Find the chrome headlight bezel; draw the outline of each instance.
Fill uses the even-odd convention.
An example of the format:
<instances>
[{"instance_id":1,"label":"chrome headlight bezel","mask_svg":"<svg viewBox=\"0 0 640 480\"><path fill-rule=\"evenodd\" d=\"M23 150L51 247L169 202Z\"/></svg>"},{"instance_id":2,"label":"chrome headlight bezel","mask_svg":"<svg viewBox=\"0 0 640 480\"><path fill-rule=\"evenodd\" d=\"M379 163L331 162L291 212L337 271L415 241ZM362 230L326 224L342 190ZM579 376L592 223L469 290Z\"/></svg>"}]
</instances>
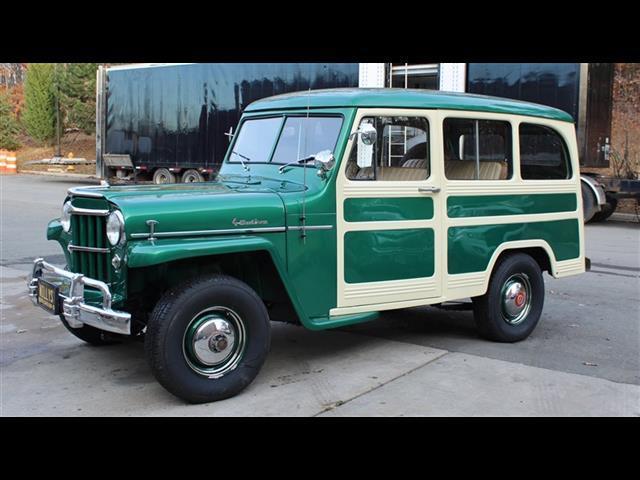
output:
<instances>
[{"instance_id":1,"label":"chrome headlight bezel","mask_svg":"<svg viewBox=\"0 0 640 480\"><path fill-rule=\"evenodd\" d=\"M72 211L71 201L68 201L63 204L60 218L60 222L64 232L67 233L70 231L71 225L71 209Z\"/></svg>"},{"instance_id":2,"label":"chrome headlight bezel","mask_svg":"<svg viewBox=\"0 0 640 480\"><path fill-rule=\"evenodd\" d=\"M106 224L106 232L107 238L109 242L113 247L123 242L124 238L124 218L122 214L119 210L115 210L109 214Z\"/></svg>"}]
</instances>

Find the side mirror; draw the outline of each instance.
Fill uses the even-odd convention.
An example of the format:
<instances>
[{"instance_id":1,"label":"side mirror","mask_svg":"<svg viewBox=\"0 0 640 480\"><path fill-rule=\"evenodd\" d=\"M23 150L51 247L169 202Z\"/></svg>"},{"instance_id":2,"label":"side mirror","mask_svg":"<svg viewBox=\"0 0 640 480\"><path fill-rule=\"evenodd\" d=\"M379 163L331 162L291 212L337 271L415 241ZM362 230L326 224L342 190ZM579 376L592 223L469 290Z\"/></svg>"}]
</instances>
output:
<instances>
[{"instance_id":1,"label":"side mirror","mask_svg":"<svg viewBox=\"0 0 640 480\"><path fill-rule=\"evenodd\" d=\"M375 144L377 139L377 130L372 124L368 123L363 123L356 132L353 132L350 137L351 138L356 135L359 135L361 141L364 145L369 146Z\"/></svg>"},{"instance_id":2,"label":"side mirror","mask_svg":"<svg viewBox=\"0 0 640 480\"><path fill-rule=\"evenodd\" d=\"M327 172L331 170L335 163L335 158L331 150L323 150L314 155L314 166L317 170L317 174L322 178L326 178Z\"/></svg>"}]
</instances>

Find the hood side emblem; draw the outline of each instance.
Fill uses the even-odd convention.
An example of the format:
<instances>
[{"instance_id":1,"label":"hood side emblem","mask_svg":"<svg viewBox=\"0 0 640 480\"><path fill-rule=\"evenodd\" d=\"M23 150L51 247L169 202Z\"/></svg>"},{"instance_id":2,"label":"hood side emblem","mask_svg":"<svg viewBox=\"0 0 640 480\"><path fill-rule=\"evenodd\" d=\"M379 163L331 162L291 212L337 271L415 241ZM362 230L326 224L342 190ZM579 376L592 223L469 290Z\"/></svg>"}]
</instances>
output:
<instances>
[{"instance_id":1,"label":"hood side emblem","mask_svg":"<svg viewBox=\"0 0 640 480\"><path fill-rule=\"evenodd\" d=\"M238 219L234 217L231 223L235 226L249 226L264 225L268 225L268 221L263 219L259 219L255 218L250 220L242 219Z\"/></svg>"}]
</instances>

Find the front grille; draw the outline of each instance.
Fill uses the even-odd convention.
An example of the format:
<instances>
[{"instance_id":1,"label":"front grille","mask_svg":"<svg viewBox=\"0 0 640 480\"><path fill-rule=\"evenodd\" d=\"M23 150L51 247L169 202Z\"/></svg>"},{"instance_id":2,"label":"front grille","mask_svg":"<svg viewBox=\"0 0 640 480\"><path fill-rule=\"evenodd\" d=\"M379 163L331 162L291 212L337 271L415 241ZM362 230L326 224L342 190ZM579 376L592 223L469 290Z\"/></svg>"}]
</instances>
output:
<instances>
[{"instance_id":1,"label":"front grille","mask_svg":"<svg viewBox=\"0 0 640 480\"><path fill-rule=\"evenodd\" d=\"M103 216L79 215L71 215L71 223L72 245L77 246L99 248L104 248L108 247L106 236L106 223L107 217ZM89 277L109 283L111 279L110 276L110 253L102 253L78 251L71 251L73 273L81 273Z\"/></svg>"}]
</instances>

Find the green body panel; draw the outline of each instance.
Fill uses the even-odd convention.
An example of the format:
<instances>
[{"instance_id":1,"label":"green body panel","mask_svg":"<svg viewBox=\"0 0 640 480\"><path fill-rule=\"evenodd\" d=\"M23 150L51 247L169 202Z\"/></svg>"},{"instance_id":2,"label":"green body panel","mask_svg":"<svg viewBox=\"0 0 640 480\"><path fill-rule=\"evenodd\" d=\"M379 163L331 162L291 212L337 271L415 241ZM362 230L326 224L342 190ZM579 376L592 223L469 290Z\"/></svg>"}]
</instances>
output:
<instances>
[{"instance_id":1,"label":"green body panel","mask_svg":"<svg viewBox=\"0 0 640 480\"><path fill-rule=\"evenodd\" d=\"M364 231L350 231L345 234L344 242L345 248L344 274L346 283L357 283L415 278L429 277L434 274L434 231L430 228L416 229L382 230Z\"/></svg>"},{"instance_id":2,"label":"green body panel","mask_svg":"<svg viewBox=\"0 0 640 480\"><path fill-rule=\"evenodd\" d=\"M456 274L485 271L493 254L502 243L512 241L538 239L545 240L550 246L557 261L567 260L580 256L579 229L579 219L567 219L565 220L525 223L516 223L493 225L450 227L448 231L448 274Z\"/></svg>"},{"instance_id":3,"label":"green body panel","mask_svg":"<svg viewBox=\"0 0 640 480\"><path fill-rule=\"evenodd\" d=\"M336 282L337 272L336 251L336 235L335 214L331 213L307 214L306 226L332 226L329 230L307 230L304 238L301 230L290 230L287 235L287 269L289 273L290 280L295 287L298 298L309 316L327 316L330 308L336 307L337 301L337 291ZM287 216L287 224L293 226L301 226L299 214L294 213Z\"/></svg>"},{"instance_id":4,"label":"green body panel","mask_svg":"<svg viewBox=\"0 0 640 480\"><path fill-rule=\"evenodd\" d=\"M228 253L267 250L279 265L285 265L282 256L282 247L277 245L283 241L285 233L273 233L262 237L245 235L234 236L230 235L213 238L176 238L160 239L152 241L147 240L132 242L128 245L127 252L129 259L128 268L141 268L194 257L201 257Z\"/></svg>"},{"instance_id":5,"label":"green body panel","mask_svg":"<svg viewBox=\"0 0 640 480\"><path fill-rule=\"evenodd\" d=\"M423 197L391 198L387 197L385 198L347 198L344 202L344 217L347 222L377 221L429 220L433 218L434 211L433 198Z\"/></svg>"},{"instance_id":6,"label":"green body panel","mask_svg":"<svg viewBox=\"0 0 640 480\"><path fill-rule=\"evenodd\" d=\"M462 196L450 196L447 200L447 212L449 218L489 216L535 214L563 212L574 212L577 208L577 197L575 193L563 193L561 194L534 194L512 195Z\"/></svg>"},{"instance_id":7,"label":"green body panel","mask_svg":"<svg viewBox=\"0 0 640 480\"><path fill-rule=\"evenodd\" d=\"M280 227L284 227L284 206L279 195L261 186L244 189L231 189L218 181L210 184L201 184L199 191L192 188L188 192L178 192L171 190L150 195L146 192L111 197L111 201L121 210L125 218L125 229L129 240L132 234L145 234L149 232L149 227L146 222L152 219L158 222L155 228L155 233L202 231L215 230Z\"/></svg>"},{"instance_id":8,"label":"green body panel","mask_svg":"<svg viewBox=\"0 0 640 480\"><path fill-rule=\"evenodd\" d=\"M363 108L394 108L439 109L473 111L524 115L564 121L573 123L573 118L567 113L561 110L546 106L532 103L480 95L412 89L340 89L316 90L309 92L299 92L271 97L254 102L246 108L245 112L257 112L284 109L298 109L340 107Z\"/></svg>"}]
</instances>

